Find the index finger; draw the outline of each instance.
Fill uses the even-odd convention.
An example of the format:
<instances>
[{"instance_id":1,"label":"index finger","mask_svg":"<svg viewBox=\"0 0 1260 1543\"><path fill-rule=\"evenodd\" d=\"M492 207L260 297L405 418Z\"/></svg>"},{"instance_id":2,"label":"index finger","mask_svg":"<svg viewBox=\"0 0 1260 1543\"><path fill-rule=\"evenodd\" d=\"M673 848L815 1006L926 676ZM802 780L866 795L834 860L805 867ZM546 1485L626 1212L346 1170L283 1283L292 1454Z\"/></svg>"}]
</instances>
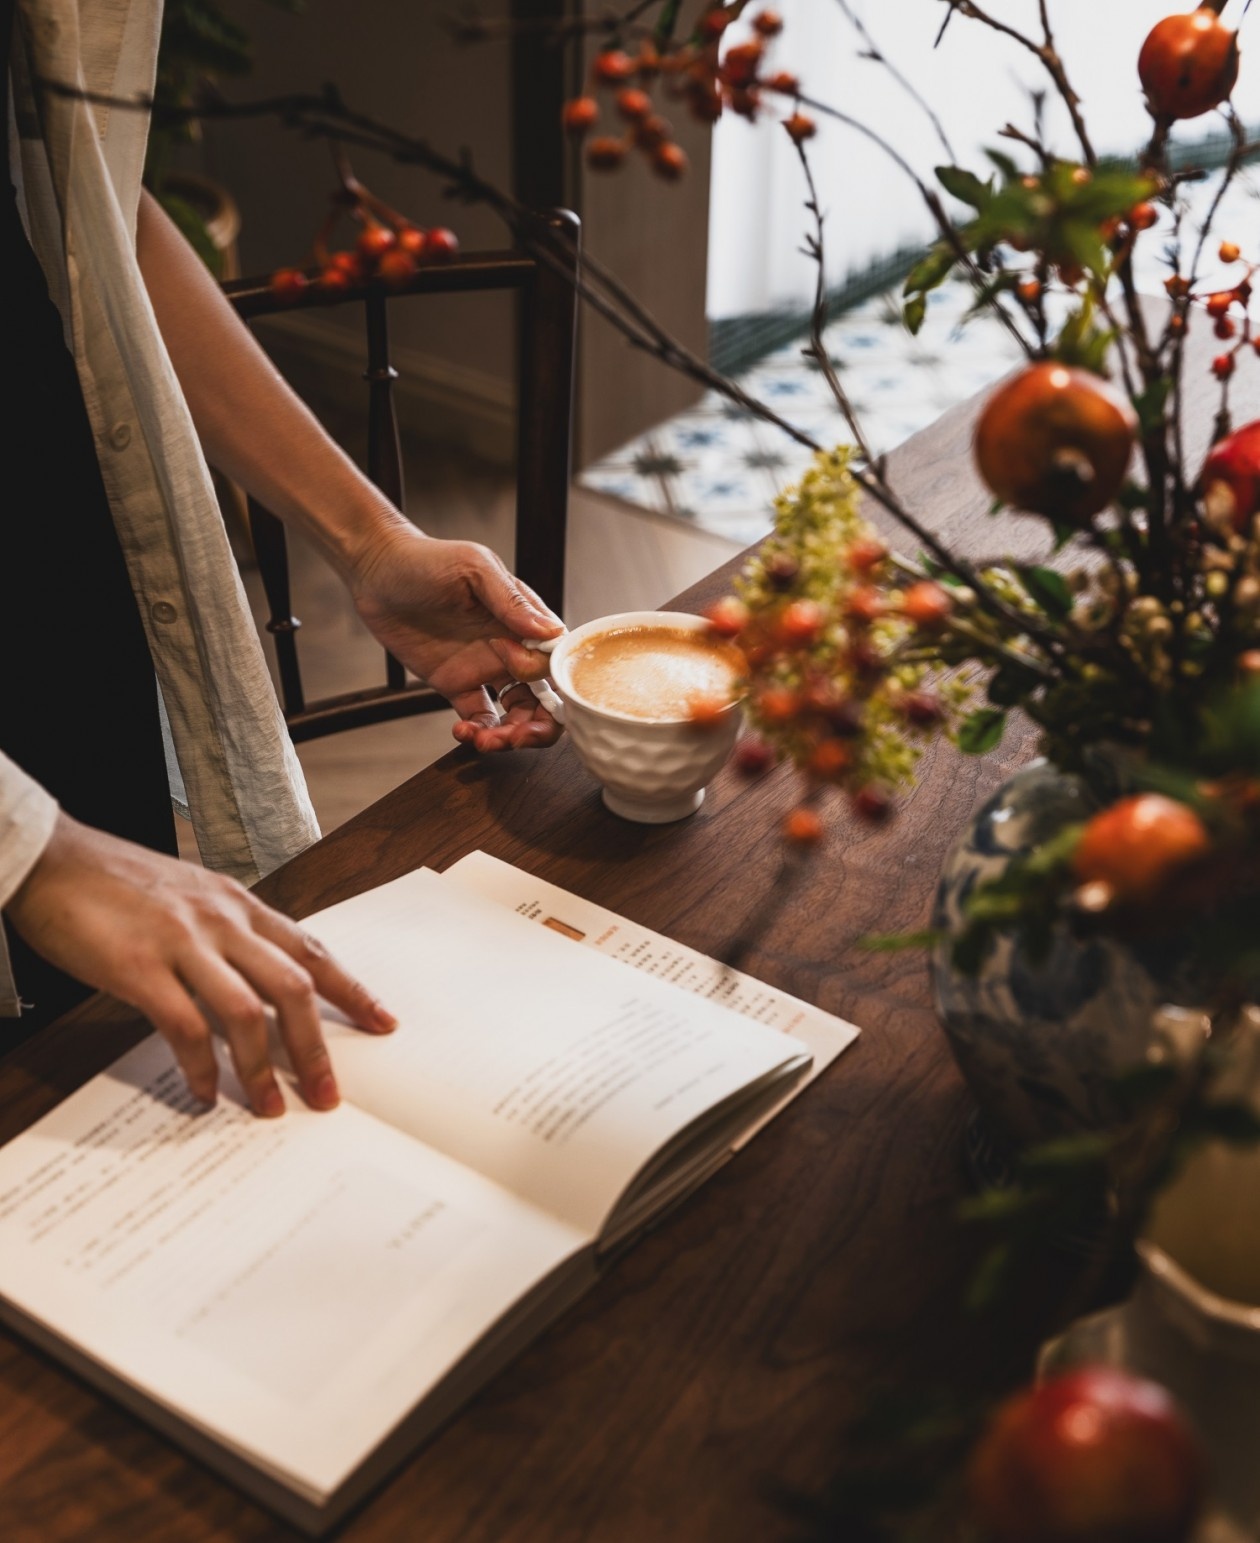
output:
<instances>
[{"instance_id":1,"label":"index finger","mask_svg":"<svg viewBox=\"0 0 1260 1543\"><path fill-rule=\"evenodd\" d=\"M346 1015L355 1026L369 1032L384 1034L396 1029L398 1020L366 986L342 967L319 940L288 919L260 904L254 925L257 932L279 946L307 971L319 995Z\"/></svg>"}]
</instances>

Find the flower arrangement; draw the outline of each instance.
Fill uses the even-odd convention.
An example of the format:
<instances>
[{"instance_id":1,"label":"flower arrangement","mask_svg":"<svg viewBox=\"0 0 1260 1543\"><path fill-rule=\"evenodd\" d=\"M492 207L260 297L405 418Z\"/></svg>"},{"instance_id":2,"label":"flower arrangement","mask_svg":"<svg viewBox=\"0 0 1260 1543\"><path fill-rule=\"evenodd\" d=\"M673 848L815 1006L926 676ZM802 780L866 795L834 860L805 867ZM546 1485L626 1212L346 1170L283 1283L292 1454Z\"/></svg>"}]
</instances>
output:
<instances>
[{"instance_id":1,"label":"flower arrangement","mask_svg":"<svg viewBox=\"0 0 1260 1543\"><path fill-rule=\"evenodd\" d=\"M1151 120L1150 138L1131 166L1098 156L1045 15L1042 39L1023 37L976 5L957 0L948 12L1006 33L1038 54L1069 109L1076 140L1071 156L1050 148L1040 130L1003 129L1020 156L991 150L988 177L954 164L937 168L938 187L971 215L952 219L939 192L920 184L941 236L904 282L904 323L914 332L924 324L930 291L958 272L1021 344L1028 362L992 392L974 430L975 467L992 496L995 542L1028 551L1030 528L1043 532L1040 555L973 562L942 544L898 498L822 348L822 221L809 179L820 296L808 352L829 377L856 448L820 451L800 483L779 498L774 531L711 617L715 631L743 646L750 717L761 736L739 753L749 773L787 757L805 777L805 799L787 820L787 838L805 845L822 838L827 792L840 789L860 818L887 818L925 740L943 734L969 755L995 749L1014 710L1038 724L1042 754L1063 771L1088 778L1104 811L972 899L970 923L954 949L959 962L974 964L994 929L1010 926L1043 938L1054 916L1119 930L1206 913L1217 936L1222 912L1241 918L1258 897L1260 768L1253 728L1260 676L1260 421L1232 426L1230 394L1236 371L1259 367L1251 306L1258 255L1211 233L1222 193L1253 150L1228 102L1240 69L1237 35L1221 18L1225 0L1166 18L1151 31L1136 62ZM755 41L716 55L717 7L706 12L678 67L689 104L711 76L724 106L745 113L776 93L796 101L784 124L810 176L798 83L760 70L762 49L781 23L754 24ZM1175 169L1170 147L1174 125L1217 109L1225 116L1234 143L1206 221L1191 224L1184 195L1192 174ZM1185 337L1190 327L1210 326L1221 345L1210 366L1218 398L1212 451L1196 465L1185 454ZM1163 243L1167 304L1158 312L1137 295L1132 259L1141 241ZM859 493L880 506L915 544L901 552L861 515Z\"/></svg>"}]
</instances>

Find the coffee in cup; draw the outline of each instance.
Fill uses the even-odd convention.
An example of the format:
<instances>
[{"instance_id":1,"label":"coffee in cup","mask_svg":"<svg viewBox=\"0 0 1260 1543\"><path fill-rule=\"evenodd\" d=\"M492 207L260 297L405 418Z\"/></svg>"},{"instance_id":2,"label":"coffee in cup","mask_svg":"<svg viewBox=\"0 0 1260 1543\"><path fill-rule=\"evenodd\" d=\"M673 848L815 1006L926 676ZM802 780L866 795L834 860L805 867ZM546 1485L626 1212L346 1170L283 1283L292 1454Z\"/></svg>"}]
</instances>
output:
<instances>
[{"instance_id":1,"label":"coffee in cup","mask_svg":"<svg viewBox=\"0 0 1260 1543\"><path fill-rule=\"evenodd\" d=\"M732 644L716 639L704 618L683 612L627 612L591 621L560 638L551 654L551 675L564 707L564 717L577 756L602 785L604 805L623 818L648 823L667 823L683 818L701 807L705 786L727 759L741 725L737 691L744 661Z\"/></svg>"},{"instance_id":2,"label":"coffee in cup","mask_svg":"<svg viewBox=\"0 0 1260 1543\"><path fill-rule=\"evenodd\" d=\"M592 634L568 655L568 680L572 692L603 711L654 721L688 720L698 708L709 709L732 702L743 661L735 647L690 628L668 625L645 624L613 627Z\"/></svg>"}]
</instances>

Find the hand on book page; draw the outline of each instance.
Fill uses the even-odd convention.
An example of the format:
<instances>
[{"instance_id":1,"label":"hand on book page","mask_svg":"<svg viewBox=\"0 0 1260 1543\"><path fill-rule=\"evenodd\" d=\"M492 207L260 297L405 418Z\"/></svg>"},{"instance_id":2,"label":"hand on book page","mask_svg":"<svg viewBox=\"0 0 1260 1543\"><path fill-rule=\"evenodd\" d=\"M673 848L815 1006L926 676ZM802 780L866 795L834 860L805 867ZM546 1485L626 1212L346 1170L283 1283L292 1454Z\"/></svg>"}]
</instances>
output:
<instances>
[{"instance_id":1,"label":"hand on book page","mask_svg":"<svg viewBox=\"0 0 1260 1543\"><path fill-rule=\"evenodd\" d=\"M285 1105L270 1060L265 1007L274 1008L282 1039L302 1095L313 1109L330 1109L338 1103L338 1092L318 1019L317 992L344 1012L357 1028L383 1034L395 1027L392 1015L318 943L286 917L264 905L234 880L149 850L78 823L62 813L45 850L5 909L15 928L36 952L90 986L107 992L143 1013L169 1044L195 1097L213 1104L219 1082L210 1022L221 1027L252 1110L262 1116L282 1115Z\"/></svg>"}]
</instances>

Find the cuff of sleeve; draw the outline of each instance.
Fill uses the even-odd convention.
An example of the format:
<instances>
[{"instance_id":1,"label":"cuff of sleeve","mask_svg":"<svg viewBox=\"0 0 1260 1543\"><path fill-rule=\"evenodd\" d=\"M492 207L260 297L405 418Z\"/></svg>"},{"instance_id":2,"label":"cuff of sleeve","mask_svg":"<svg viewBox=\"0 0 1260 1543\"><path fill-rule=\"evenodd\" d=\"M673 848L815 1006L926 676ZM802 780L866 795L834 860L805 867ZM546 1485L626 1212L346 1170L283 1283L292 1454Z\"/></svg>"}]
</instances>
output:
<instances>
[{"instance_id":1,"label":"cuff of sleeve","mask_svg":"<svg viewBox=\"0 0 1260 1543\"><path fill-rule=\"evenodd\" d=\"M50 840L59 812L58 802L36 782L12 763L0 755L0 910L7 904L35 865Z\"/></svg>"}]
</instances>

